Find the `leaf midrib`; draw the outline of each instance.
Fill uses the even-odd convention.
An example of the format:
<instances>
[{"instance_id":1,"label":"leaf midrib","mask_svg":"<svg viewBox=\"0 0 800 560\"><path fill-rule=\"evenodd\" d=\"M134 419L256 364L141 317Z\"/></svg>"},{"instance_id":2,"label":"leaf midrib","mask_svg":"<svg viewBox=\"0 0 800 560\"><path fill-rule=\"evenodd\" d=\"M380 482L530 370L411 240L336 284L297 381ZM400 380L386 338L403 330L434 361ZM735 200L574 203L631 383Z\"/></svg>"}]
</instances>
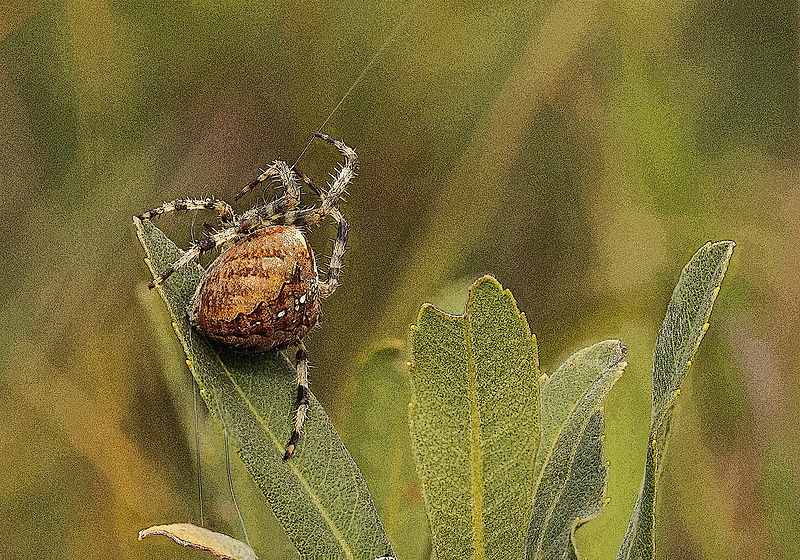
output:
<instances>
[{"instance_id":1,"label":"leaf midrib","mask_svg":"<svg viewBox=\"0 0 800 560\"><path fill-rule=\"evenodd\" d=\"M551 440L553 444L549 446L537 479L535 487L534 496L542 481L545 469L549 463L557 443L566 426L573 417L584 397L599 380L622 363L624 359L624 355L618 358L614 363L606 367L601 375L596 378L575 402L563 421L560 425L556 437ZM542 526L543 528L537 540L535 551L537 554L541 552L541 548L545 532L544 529L551 518L558 500L554 500L543 520ZM573 447L569 462L569 472L574 461L576 451L581 439L576 437L577 443ZM600 407L596 406L582 426L581 435L585 432L589 419ZM562 495L569 476L559 490L558 499Z\"/></svg>"},{"instance_id":2,"label":"leaf midrib","mask_svg":"<svg viewBox=\"0 0 800 560\"><path fill-rule=\"evenodd\" d=\"M484 489L482 476L483 466L483 454L480 442L481 430L477 390L477 374L473 347L474 343L468 313L464 316L465 326L467 357L467 368L469 403L470 425L470 485L472 497L472 529L474 549L474 560L482 560L486 558L484 534L483 503L483 493Z\"/></svg>"},{"instance_id":3,"label":"leaf midrib","mask_svg":"<svg viewBox=\"0 0 800 560\"><path fill-rule=\"evenodd\" d=\"M340 530L328 514L326 509L318 497L313 491L305 478L296 466L290 461L285 462L308 495L311 501L317 508L323 518L328 525L347 558L354 559L354 556L343 535ZM283 453L283 446L273 432L264 418L260 415L258 411L236 381L230 371L221 359L218 353L211 351L220 365L223 369L240 396L264 430L269 436L275 448L279 453Z\"/></svg>"},{"instance_id":4,"label":"leaf midrib","mask_svg":"<svg viewBox=\"0 0 800 560\"><path fill-rule=\"evenodd\" d=\"M564 491L568 485L572 475L572 469L579 445L582 440L583 435L586 431L591 415L581 425L579 436L575 438L575 443L571 448L571 452L569 458L567 470L568 475L564 480L563 484L561 484L556 497L550 505L541 525L541 529L537 542L534 554L534 558L539 557L541 553L544 537L546 533L545 528L548 526L557 505L559 503ZM542 469L544 472L544 466L548 463L544 463ZM597 411L595 409L592 414Z\"/></svg>"}]
</instances>

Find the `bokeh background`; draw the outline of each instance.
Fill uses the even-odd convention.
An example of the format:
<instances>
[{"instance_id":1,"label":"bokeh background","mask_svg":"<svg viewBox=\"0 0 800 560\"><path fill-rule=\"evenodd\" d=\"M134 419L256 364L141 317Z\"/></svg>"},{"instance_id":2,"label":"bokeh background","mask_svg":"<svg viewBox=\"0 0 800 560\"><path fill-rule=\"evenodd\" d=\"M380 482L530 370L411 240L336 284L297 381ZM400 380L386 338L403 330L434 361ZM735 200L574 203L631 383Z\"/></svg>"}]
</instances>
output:
<instances>
[{"instance_id":1,"label":"bokeh background","mask_svg":"<svg viewBox=\"0 0 800 560\"><path fill-rule=\"evenodd\" d=\"M313 387L347 440L346 419L358 414L355 377L372 348L386 340L403 341L421 303L431 300L457 312L469 281L489 271L511 289L539 339L542 369L549 371L574 350L601 339L620 338L629 347L629 368L606 401L611 505L578 534L587 557L612 559L621 540L641 479L649 418L651 352L664 309L683 264L707 240L734 239L738 244L706 337L680 399L659 500L659 558L799 558L800 547L800 408L798 404L800 309L800 164L798 160L798 6L794 3L738 0L453 2L421 5L324 129L356 146L363 165L345 208L353 230L342 287L326 304L324 326L310 339ZM408 10L404 1L159 2L77 0L6 4L0 8L0 198L2 378L0 382L0 556L7 558L204 558L158 539L137 543L136 531L155 522L198 520L191 382L159 297L143 288L149 279L129 217L182 195L229 198L266 163L278 157L291 162ZM227 491L221 435L214 424L199 410L206 524L242 537ZM291 558L292 550L234 456L234 479L251 539L264 558ZM211 216L169 216L158 223L183 247ZM298 166L320 181L339 159L326 145L314 144ZM320 255L332 232L328 229L312 235Z\"/></svg>"}]
</instances>

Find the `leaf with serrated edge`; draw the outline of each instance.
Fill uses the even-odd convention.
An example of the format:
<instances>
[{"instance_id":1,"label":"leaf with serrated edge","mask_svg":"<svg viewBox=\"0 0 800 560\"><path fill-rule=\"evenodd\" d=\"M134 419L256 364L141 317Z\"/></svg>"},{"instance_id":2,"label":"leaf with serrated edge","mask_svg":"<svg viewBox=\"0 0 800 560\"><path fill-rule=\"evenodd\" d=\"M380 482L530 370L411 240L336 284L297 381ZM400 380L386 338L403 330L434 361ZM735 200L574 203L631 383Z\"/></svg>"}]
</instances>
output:
<instances>
[{"instance_id":1,"label":"leaf with serrated edge","mask_svg":"<svg viewBox=\"0 0 800 560\"><path fill-rule=\"evenodd\" d=\"M431 527L434 551L438 560L458 559L523 558L534 489L534 467L540 432L538 365L536 343L510 292L503 289L495 279L487 276L480 279L471 287L465 316L446 315L429 305L423 306L412 332L413 363L411 368L412 396L410 419L415 460Z\"/></svg>"},{"instance_id":2,"label":"leaf with serrated edge","mask_svg":"<svg viewBox=\"0 0 800 560\"><path fill-rule=\"evenodd\" d=\"M681 383L707 329L712 308L729 263L735 244L732 240L713 243L709 242L698 250L683 270L667 307L666 315L659 332L654 351L652 419L644 474L639 494L617 558L619 560L651 560L655 552L654 536L656 488L662 464L661 460L670 427L672 412L678 397Z\"/></svg>"},{"instance_id":3,"label":"leaf with serrated edge","mask_svg":"<svg viewBox=\"0 0 800 560\"><path fill-rule=\"evenodd\" d=\"M258 560L257 556L249 546L225 534L216 532L187 523L175 523L177 524L158 525L140 531L138 536L140 540L152 535L161 535L168 536L177 543L185 547L190 547L208 551L224 560Z\"/></svg>"},{"instance_id":4,"label":"leaf with serrated edge","mask_svg":"<svg viewBox=\"0 0 800 560\"><path fill-rule=\"evenodd\" d=\"M623 360L627 352L619 341L612 340L599 343L575 353L549 377L542 381L542 439L536 461L537 484L532 515L528 533L526 559L562 559L570 550L577 556L572 539L578 520L582 523L598 514L604 506L607 475L602 443L603 427L602 400L622 374L626 364Z\"/></svg>"},{"instance_id":5,"label":"leaf with serrated edge","mask_svg":"<svg viewBox=\"0 0 800 560\"><path fill-rule=\"evenodd\" d=\"M188 363L208 407L239 444L238 452L245 465L268 500L276 516L304 559L324 558L369 559L393 553L361 474L347 451L318 401L311 395L311 411L297 450L289 461L282 460L295 408L295 370L282 354L273 352L257 356L237 354L210 343L190 327L185 312L189 300L202 274L202 268L193 264L182 268L157 288L168 306L177 335L189 358ZM162 271L182 253L158 228L147 221L133 220L147 256L147 263L154 275Z\"/></svg>"}]
</instances>

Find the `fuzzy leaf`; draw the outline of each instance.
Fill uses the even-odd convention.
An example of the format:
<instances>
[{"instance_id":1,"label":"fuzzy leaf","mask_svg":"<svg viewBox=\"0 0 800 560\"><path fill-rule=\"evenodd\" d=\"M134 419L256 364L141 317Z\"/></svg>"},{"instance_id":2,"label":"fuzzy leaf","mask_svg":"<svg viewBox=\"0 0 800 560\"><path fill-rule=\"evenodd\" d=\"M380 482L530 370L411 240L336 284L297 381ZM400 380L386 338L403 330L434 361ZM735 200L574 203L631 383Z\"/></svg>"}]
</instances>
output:
<instances>
[{"instance_id":1,"label":"fuzzy leaf","mask_svg":"<svg viewBox=\"0 0 800 560\"><path fill-rule=\"evenodd\" d=\"M575 353L549 377L542 381L542 439L536 459L537 484L532 515L528 533L526 559L558 559L578 557L572 537L578 525L597 515L606 503L607 470L603 455L603 441L604 420L601 404L603 398L619 378L627 364L623 360L627 352L620 342L611 340L599 343Z\"/></svg>"},{"instance_id":2,"label":"fuzzy leaf","mask_svg":"<svg viewBox=\"0 0 800 560\"><path fill-rule=\"evenodd\" d=\"M225 534L216 532L187 523L178 523L166 525L158 525L140 531L138 536L139 540L152 535L164 535L169 537L177 543L185 547L190 547L212 552L216 556L224 560L258 560L253 550L247 545Z\"/></svg>"},{"instance_id":3,"label":"fuzzy leaf","mask_svg":"<svg viewBox=\"0 0 800 560\"><path fill-rule=\"evenodd\" d=\"M438 560L473 558L523 558L534 488L534 468L540 433L540 416L537 348L524 317L518 310L512 295L489 276L479 279L471 288L465 316L449 316L428 305L423 306L412 332L413 363L410 420L415 459L431 527L434 551Z\"/></svg>"},{"instance_id":4,"label":"fuzzy leaf","mask_svg":"<svg viewBox=\"0 0 800 560\"><path fill-rule=\"evenodd\" d=\"M268 500L276 516L304 559L326 558L369 559L393 553L362 476L318 401L311 394L311 411L297 450L291 460L283 461L282 456L289 437L296 402L295 369L281 353L273 352L258 356L236 354L209 342L190 327L185 312L188 302L202 274L202 268L194 264L183 267L158 288L171 314L175 330L188 358L188 363L208 407L238 442L238 452L245 465ZM147 263L154 275L162 271L182 253L158 228L147 221L134 220L138 235L147 255Z\"/></svg>"},{"instance_id":5,"label":"fuzzy leaf","mask_svg":"<svg viewBox=\"0 0 800 560\"><path fill-rule=\"evenodd\" d=\"M684 269L670 299L664 320L660 329L654 350L652 419L643 480L624 539L617 557L618 560L652 560L655 550L654 536L656 488L662 466L661 462L671 422L672 412L680 392L680 385L707 329L712 308L729 263L735 244L732 240L713 243L709 242L698 250Z\"/></svg>"}]
</instances>

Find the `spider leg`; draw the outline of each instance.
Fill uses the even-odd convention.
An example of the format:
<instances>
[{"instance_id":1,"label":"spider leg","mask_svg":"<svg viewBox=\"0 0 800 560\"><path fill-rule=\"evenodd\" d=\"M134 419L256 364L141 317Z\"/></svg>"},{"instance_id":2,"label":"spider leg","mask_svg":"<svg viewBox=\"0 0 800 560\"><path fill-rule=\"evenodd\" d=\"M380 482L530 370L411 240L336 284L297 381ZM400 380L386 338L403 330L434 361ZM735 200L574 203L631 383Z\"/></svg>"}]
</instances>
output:
<instances>
[{"instance_id":1,"label":"spider leg","mask_svg":"<svg viewBox=\"0 0 800 560\"><path fill-rule=\"evenodd\" d=\"M323 133L315 133L316 137L334 145L346 158L337 175L333 176L333 180L328 186L328 190L324 191L316 186L308 176L296 169L294 171L309 188L319 196L321 203L319 207L300 210L292 209L282 214L278 213L269 216L266 211L259 211L258 218L265 223L282 225L309 226L318 225L328 216L333 216L337 223L341 225L344 220L341 215L335 215L337 205L347 186L355 176L355 172L358 166L358 158L355 151L342 141ZM345 237L347 227L344 223Z\"/></svg>"},{"instance_id":2,"label":"spider leg","mask_svg":"<svg viewBox=\"0 0 800 560\"><path fill-rule=\"evenodd\" d=\"M253 180L247 184L234 196L234 200L238 200L253 189L269 179L278 178L277 164L281 162L275 161L266 169L262 170L261 174Z\"/></svg>"},{"instance_id":3,"label":"spider leg","mask_svg":"<svg viewBox=\"0 0 800 560\"><path fill-rule=\"evenodd\" d=\"M333 144L345 158L345 162L341 167L337 175L333 177L333 181L329 184L329 188L322 198L321 208L325 214L328 214L330 209L337 205L340 198L345 192L347 186L355 176L358 165L358 158L355 151L340 140L323 133L315 133L315 136L320 138L326 142Z\"/></svg>"},{"instance_id":4,"label":"spider leg","mask_svg":"<svg viewBox=\"0 0 800 560\"><path fill-rule=\"evenodd\" d=\"M286 190L286 194L268 203L258 206L251 211L245 214L245 218L258 220L262 224L276 223L276 220L287 213L295 210L300 203L301 199L301 186L297 179L295 172L291 170L285 162L277 161L270 167L274 168L276 176L279 178L282 185Z\"/></svg>"},{"instance_id":5,"label":"spider leg","mask_svg":"<svg viewBox=\"0 0 800 560\"><path fill-rule=\"evenodd\" d=\"M319 196L321 201L324 195L321 189L316 186L313 182L305 173L298 169L294 167L294 172L298 175L303 183L307 185L312 192Z\"/></svg>"},{"instance_id":6,"label":"spider leg","mask_svg":"<svg viewBox=\"0 0 800 560\"><path fill-rule=\"evenodd\" d=\"M217 247L235 239L239 234L236 228L232 227L215 233L196 242L163 272L158 276L148 285L151 290L169 277L176 271L190 262L201 254L214 249Z\"/></svg>"},{"instance_id":7,"label":"spider leg","mask_svg":"<svg viewBox=\"0 0 800 560\"><path fill-rule=\"evenodd\" d=\"M296 381L298 390L297 395L297 408L294 427L284 454L283 460L289 459L293 454L309 410L308 358L306 347L302 342L297 343L296 362L297 377Z\"/></svg>"},{"instance_id":8,"label":"spider leg","mask_svg":"<svg viewBox=\"0 0 800 560\"><path fill-rule=\"evenodd\" d=\"M186 198L166 202L160 206L138 216L139 220L151 219L156 216L170 212L176 211L195 210L215 210L219 213L221 222L225 225L229 225L235 221L235 215L230 205L222 200L211 198L198 199L194 198Z\"/></svg>"},{"instance_id":9,"label":"spider leg","mask_svg":"<svg viewBox=\"0 0 800 560\"><path fill-rule=\"evenodd\" d=\"M337 224L337 235L333 242L332 252L326 280L323 282L318 282L317 287L320 297L325 298L329 297L337 288L339 284L339 279L343 265L343 255L348 247L346 247L349 231L349 227L343 215L336 207L330 209L329 214L333 217Z\"/></svg>"}]
</instances>

